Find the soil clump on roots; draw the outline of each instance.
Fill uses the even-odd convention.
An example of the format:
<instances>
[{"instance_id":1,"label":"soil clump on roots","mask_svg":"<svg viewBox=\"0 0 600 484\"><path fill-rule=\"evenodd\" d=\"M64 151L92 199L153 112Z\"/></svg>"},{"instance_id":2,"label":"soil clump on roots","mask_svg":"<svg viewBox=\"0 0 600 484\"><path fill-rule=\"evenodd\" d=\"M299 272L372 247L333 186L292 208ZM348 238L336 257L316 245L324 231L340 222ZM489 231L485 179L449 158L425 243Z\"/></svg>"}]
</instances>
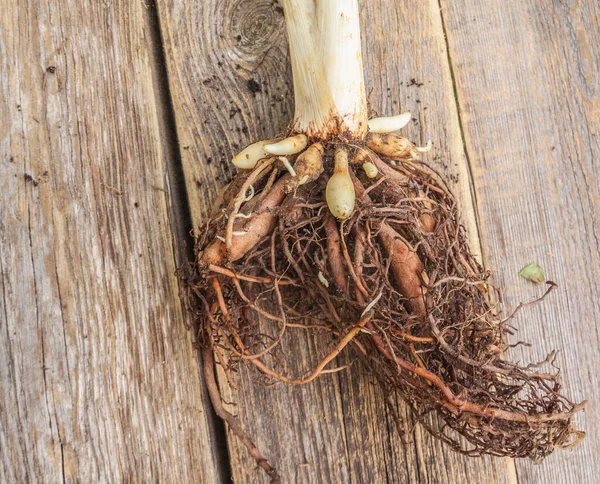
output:
<instances>
[{"instance_id":1,"label":"soil clump on roots","mask_svg":"<svg viewBox=\"0 0 600 484\"><path fill-rule=\"evenodd\" d=\"M430 432L457 450L472 455L486 454L541 459L557 448L571 446L584 436L571 424L571 416L582 407L562 396L558 373L544 373L538 365L519 366L506 360L508 321L499 315L499 295L489 281L489 275L470 253L455 199L437 171L419 160L414 145L403 138L369 134L365 142L347 143L342 140L308 146L322 154L321 164L299 183L296 171L290 174L278 156L263 157L253 169L241 171L224 191L211 218L196 237L195 258L180 269L183 296L199 328L199 341L212 365L213 354L234 386L232 375L238 365L246 364L256 369L265 383L305 384L329 369L331 360L344 349L352 350L387 391L398 391ZM357 203L348 217L340 221L333 216L327 204L327 186L335 159L342 150L349 161L348 172ZM310 369L293 367L294 356L285 353L281 344L285 332L310 331L331 342L329 354ZM247 437L242 438L259 464L276 480L276 474ZM284 159L301 171L297 154ZM211 397L218 397L211 368L207 377L214 385ZM220 415L231 424L234 418L220 407ZM432 412L436 423L429 426L423 417Z\"/></svg>"}]
</instances>

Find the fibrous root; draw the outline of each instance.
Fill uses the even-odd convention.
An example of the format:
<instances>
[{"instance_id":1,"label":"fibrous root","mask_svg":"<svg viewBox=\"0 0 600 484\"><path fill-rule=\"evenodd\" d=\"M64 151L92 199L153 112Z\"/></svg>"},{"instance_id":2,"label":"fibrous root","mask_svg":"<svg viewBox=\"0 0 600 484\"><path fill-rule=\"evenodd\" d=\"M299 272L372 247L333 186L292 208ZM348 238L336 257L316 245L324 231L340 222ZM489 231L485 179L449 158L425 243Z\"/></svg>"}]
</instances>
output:
<instances>
[{"instance_id":1,"label":"fibrous root","mask_svg":"<svg viewBox=\"0 0 600 484\"><path fill-rule=\"evenodd\" d=\"M489 275L471 255L457 209L457 204L440 174L419 159L423 149L392 132L404 126L411 116L402 115L392 118L371 120L369 136L362 142L337 139L315 142L302 134L256 143L244 150L232 160L242 170L221 196L221 205L197 237L194 260L181 269L184 298L195 315L207 361L213 353L228 375L242 362L251 366L269 383L302 384L332 370L331 363L343 348L352 346L386 390L398 391L421 417L430 412L438 417L427 429L460 452L541 459L556 448L573 445L584 435L571 425L572 415L583 407L562 396L559 375L513 364L505 359L507 319L502 319L496 302L501 298L489 281ZM304 330L330 339L330 352L311 368L293 368L294 357L285 354L281 343L287 332ZM275 478L276 474L246 437L256 461Z\"/></svg>"}]
</instances>

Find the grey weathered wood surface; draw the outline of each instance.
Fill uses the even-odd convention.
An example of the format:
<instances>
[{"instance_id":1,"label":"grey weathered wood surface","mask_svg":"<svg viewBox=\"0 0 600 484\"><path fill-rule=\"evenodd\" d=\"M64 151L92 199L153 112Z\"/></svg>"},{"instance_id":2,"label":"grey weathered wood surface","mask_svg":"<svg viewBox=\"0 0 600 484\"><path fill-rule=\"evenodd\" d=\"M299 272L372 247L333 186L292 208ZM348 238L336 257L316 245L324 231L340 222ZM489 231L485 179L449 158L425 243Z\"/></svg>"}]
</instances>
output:
<instances>
[{"instance_id":1,"label":"grey weathered wood surface","mask_svg":"<svg viewBox=\"0 0 600 484\"><path fill-rule=\"evenodd\" d=\"M284 130L294 111L283 19L276 2L261 0L158 0L158 11L142 2L40 2L12 0L0 10L0 187L0 478L1 482L117 481L227 482L218 429L206 402L190 334L186 331L173 274L186 221L176 207L187 198L195 227L203 221L218 190L234 174L228 160L243 145ZM543 482L576 483L597 481L599 369L600 202L600 7L594 2L563 1L377 0L362 3L363 46L371 107L382 115L411 109L417 121L406 132L416 141L434 140L433 163L458 180L455 185L475 247L481 243L484 260L507 289L508 308L541 292L516 275L523 264L538 261L561 287L542 304L526 310L517 321L518 337L537 344L516 356L531 359L557 347L568 395L593 401L579 421L589 435L574 451L556 453L539 466L503 459L469 459L456 455L418 429L409 445L403 448L381 393L357 365L299 388L254 386L250 374L241 372L238 393L222 387L251 435L289 482ZM227 436L231 469L235 482L265 482L237 439ZM298 338L288 345L303 363L320 355L317 341ZM174 184L180 155L186 187ZM170 92L165 92L161 45L164 49ZM251 78L262 87L255 95L247 87ZM169 96L175 113L175 132L170 117ZM337 360L340 365L353 361L346 353ZM398 409L410 420L401 401Z\"/></svg>"},{"instance_id":2,"label":"grey weathered wood surface","mask_svg":"<svg viewBox=\"0 0 600 484\"><path fill-rule=\"evenodd\" d=\"M221 473L215 450L210 409L205 403L197 362L178 297L171 194L167 169L170 157L156 61L158 43L150 12L142 2L10 1L0 11L0 482L217 482Z\"/></svg>"}]
</instances>

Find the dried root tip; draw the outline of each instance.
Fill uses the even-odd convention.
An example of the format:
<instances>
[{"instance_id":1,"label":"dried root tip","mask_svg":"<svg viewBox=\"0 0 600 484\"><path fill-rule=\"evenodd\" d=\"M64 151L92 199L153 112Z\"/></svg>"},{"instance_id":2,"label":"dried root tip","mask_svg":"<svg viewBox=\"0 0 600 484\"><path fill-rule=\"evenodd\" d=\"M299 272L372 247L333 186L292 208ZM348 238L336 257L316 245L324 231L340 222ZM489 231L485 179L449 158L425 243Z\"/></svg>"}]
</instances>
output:
<instances>
[{"instance_id":1,"label":"dried root tip","mask_svg":"<svg viewBox=\"0 0 600 484\"><path fill-rule=\"evenodd\" d=\"M367 177L371 179L376 178L378 174L378 170L376 166L372 163L370 162L366 162L364 163L363 163L362 167Z\"/></svg>"},{"instance_id":2,"label":"dried root tip","mask_svg":"<svg viewBox=\"0 0 600 484\"><path fill-rule=\"evenodd\" d=\"M253 169L261 159L267 158L271 155L265 151L265 147L271 143L271 140L264 140L252 144L243 149L242 151L232 158L232 162L238 169Z\"/></svg>"},{"instance_id":3,"label":"dried root tip","mask_svg":"<svg viewBox=\"0 0 600 484\"><path fill-rule=\"evenodd\" d=\"M323 170L323 159L324 149L322 143L315 143L299 155L293 167L296 175L286 184L285 189L286 193L290 193L299 186L317 179Z\"/></svg>"},{"instance_id":4,"label":"dried root tip","mask_svg":"<svg viewBox=\"0 0 600 484\"><path fill-rule=\"evenodd\" d=\"M407 112L396 116L372 118L368 122L368 127L370 132L375 133L389 133L400 130L410 122L411 118L411 112Z\"/></svg>"},{"instance_id":5,"label":"dried root tip","mask_svg":"<svg viewBox=\"0 0 600 484\"><path fill-rule=\"evenodd\" d=\"M342 220L348 218L354 210L356 197L353 184L348 169L348 155L345 149L339 147L336 151L334 159L334 172L327 184L326 191L326 199L329 210L336 218Z\"/></svg>"},{"instance_id":6,"label":"dried root tip","mask_svg":"<svg viewBox=\"0 0 600 484\"><path fill-rule=\"evenodd\" d=\"M392 134L388 134L370 133L367 139L367 146L380 155L392 158L408 158L412 156L415 146L407 139L398 135Z\"/></svg>"},{"instance_id":7,"label":"dried root tip","mask_svg":"<svg viewBox=\"0 0 600 484\"><path fill-rule=\"evenodd\" d=\"M267 144L264 148L267 153L278 156L283 156L295 154L301 152L306 148L308 141L307 135L299 134L294 136L286 138L276 143L271 144Z\"/></svg>"}]
</instances>

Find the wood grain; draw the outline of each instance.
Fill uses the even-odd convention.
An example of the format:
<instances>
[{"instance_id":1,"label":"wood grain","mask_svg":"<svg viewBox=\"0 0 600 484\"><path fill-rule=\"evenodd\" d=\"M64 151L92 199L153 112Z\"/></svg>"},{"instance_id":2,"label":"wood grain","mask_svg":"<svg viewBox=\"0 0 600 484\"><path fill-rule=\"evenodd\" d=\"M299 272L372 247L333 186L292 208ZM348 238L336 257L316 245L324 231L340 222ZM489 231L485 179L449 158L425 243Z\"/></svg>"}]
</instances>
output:
<instances>
[{"instance_id":1,"label":"wood grain","mask_svg":"<svg viewBox=\"0 0 600 484\"><path fill-rule=\"evenodd\" d=\"M210 407L206 406L196 358L177 297L176 266L167 165L170 154L165 143L155 61L156 45L149 11L142 2L112 1L97 2L11 0L0 9L0 309L0 482L222 482L212 429Z\"/></svg>"},{"instance_id":2,"label":"wood grain","mask_svg":"<svg viewBox=\"0 0 600 484\"><path fill-rule=\"evenodd\" d=\"M201 225L218 190L232 175L230 157L251 141L270 137L286 129L293 112L290 69L282 15L279 6L267 0L185 2L181 0L162 0L158 3L177 127L194 226ZM240 371L239 392L233 392L221 378L225 399L236 402L234 409L267 458L276 465L285 482L371 482L516 482L512 460L468 459L454 453L418 430L406 447L402 443L382 393L350 355L339 357L338 365L353 363L351 368L300 387L259 387L246 370ZM372 109L383 115L411 109L416 120L407 132L412 139L424 144L431 138L435 146L432 158L455 182L474 244L478 243L467 162L464 153L438 1L420 2L415 0L400 2L380 0L362 3L363 41L367 84ZM231 435L228 441L233 477L236 482L265 482L241 444ZM299 366L317 358L324 346L296 334L286 342L288 352L294 352ZM393 402L400 414L412 422L403 403Z\"/></svg>"},{"instance_id":3,"label":"wood grain","mask_svg":"<svg viewBox=\"0 0 600 484\"><path fill-rule=\"evenodd\" d=\"M576 420L588 434L582 445L569 452L556 452L540 466L520 461L517 466L520 483L564 483L597 482L600 466L597 456L600 445L600 416L598 412L600 351L600 171L600 5L596 2L534 0L507 2L460 0L451 2L442 0L443 9L467 149L472 169L485 258L496 273L496 280L507 288L506 303L509 308L524 300L531 300L543 291L518 277L518 271L527 263L536 262L542 265L548 278L557 282L560 288L546 301L527 310L514 322L519 331L516 337L534 343L534 347L515 352L519 359L540 358L554 348L561 349L557 363L561 367L566 394L575 400L590 399L592 404Z\"/></svg>"}]
</instances>

